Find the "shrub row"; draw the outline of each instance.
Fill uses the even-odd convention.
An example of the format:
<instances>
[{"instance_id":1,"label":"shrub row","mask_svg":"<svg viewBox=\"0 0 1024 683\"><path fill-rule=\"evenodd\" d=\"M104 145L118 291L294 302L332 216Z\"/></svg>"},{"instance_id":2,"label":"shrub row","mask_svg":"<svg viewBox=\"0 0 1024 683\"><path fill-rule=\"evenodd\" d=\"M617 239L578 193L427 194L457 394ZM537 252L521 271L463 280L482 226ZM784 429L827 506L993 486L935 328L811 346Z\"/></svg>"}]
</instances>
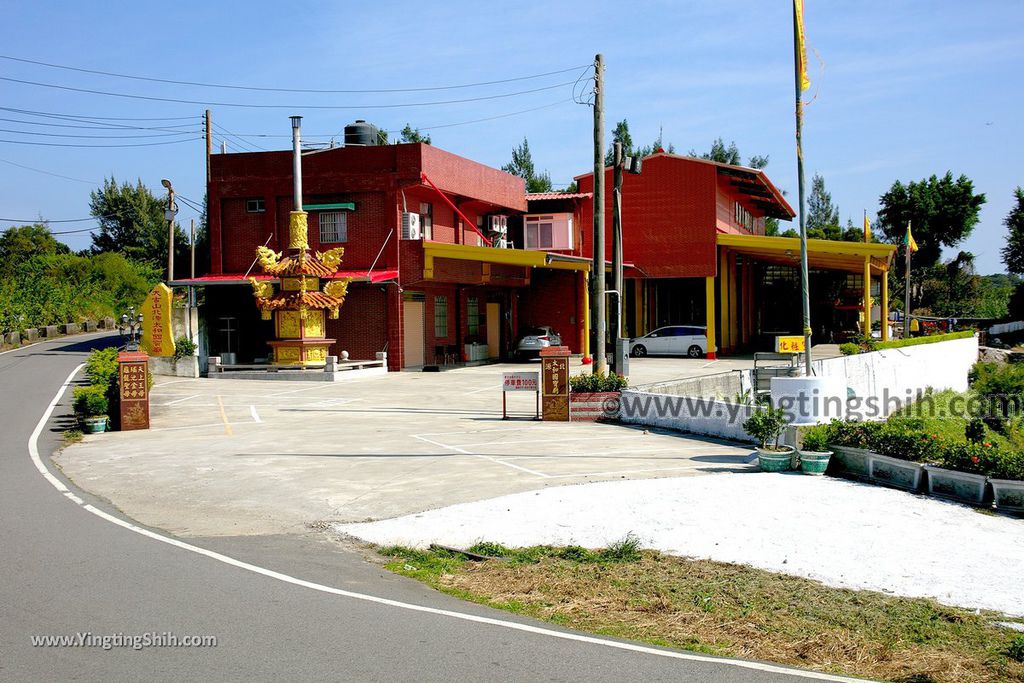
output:
<instances>
[{"instance_id":1,"label":"shrub row","mask_svg":"<svg viewBox=\"0 0 1024 683\"><path fill-rule=\"evenodd\" d=\"M848 342L840 345L840 352L845 355L854 355L860 353L895 348L899 348L924 344L928 344L975 336L972 330L963 331L891 340L882 342L871 338L866 338L859 343Z\"/></svg>"},{"instance_id":2,"label":"shrub row","mask_svg":"<svg viewBox=\"0 0 1024 683\"><path fill-rule=\"evenodd\" d=\"M570 379L570 388L572 392L579 393L615 392L620 391L628 386L628 379L622 376L615 374L592 373L572 376Z\"/></svg>"}]
</instances>

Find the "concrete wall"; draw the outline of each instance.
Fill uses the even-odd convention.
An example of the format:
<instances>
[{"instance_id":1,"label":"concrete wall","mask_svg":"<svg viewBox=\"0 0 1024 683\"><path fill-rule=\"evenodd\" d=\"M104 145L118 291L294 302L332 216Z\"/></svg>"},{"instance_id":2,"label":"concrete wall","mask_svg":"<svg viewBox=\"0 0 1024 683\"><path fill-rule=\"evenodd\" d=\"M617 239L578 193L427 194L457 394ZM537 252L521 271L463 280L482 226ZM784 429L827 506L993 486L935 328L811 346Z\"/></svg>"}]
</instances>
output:
<instances>
[{"instance_id":1,"label":"concrete wall","mask_svg":"<svg viewBox=\"0 0 1024 683\"><path fill-rule=\"evenodd\" d=\"M898 399L901 403L914 398L918 393L930 387L936 390L951 389L957 391L966 391L968 387L967 375L972 365L978 360L979 348L977 337L939 342L814 361L813 366L815 374L822 376L842 376L856 398L874 402L882 408L877 417L884 417L899 408L893 399Z\"/></svg>"},{"instance_id":2,"label":"concrete wall","mask_svg":"<svg viewBox=\"0 0 1024 683\"><path fill-rule=\"evenodd\" d=\"M978 337L968 338L814 361L813 368L816 375L841 377L857 399L848 402L850 417L881 418L891 413L929 387L936 390L951 389L964 392L968 388L967 373L979 357ZM750 387L750 370L642 386L625 390L622 395L620 420L629 424L639 424L743 441L754 441L741 427L753 407L733 402L733 397Z\"/></svg>"}]
</instances>

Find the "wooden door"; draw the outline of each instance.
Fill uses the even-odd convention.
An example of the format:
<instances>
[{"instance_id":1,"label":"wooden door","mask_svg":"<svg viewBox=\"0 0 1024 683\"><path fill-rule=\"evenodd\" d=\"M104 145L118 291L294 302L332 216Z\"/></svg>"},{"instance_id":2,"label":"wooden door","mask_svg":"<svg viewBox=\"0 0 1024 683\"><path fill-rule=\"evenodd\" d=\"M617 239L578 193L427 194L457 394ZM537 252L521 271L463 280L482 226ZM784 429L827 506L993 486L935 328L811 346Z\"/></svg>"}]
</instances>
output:
<instances>
[{"instance_id":1,"label":"wooden door","mask_svg":"<svg viewBox=\"0 0 1024 683\"><path fill-rule=\"evenodd\" d=\"M501 307L500 303L486 303L486 310L487 342L489 358L496 358L500 356L501 322Z\"/></svg>"},{"instance_id":2,"label":"wooden door","mask_svg":"<svg viewBox=\"0 0 1024 683\"><path fill-rule=\"evenodd\" d=\"M425 354L424 312L425 306L424 301L403 301L403 325L404 367L416 367L424 365Z\"/></svg>"}]
</instances>

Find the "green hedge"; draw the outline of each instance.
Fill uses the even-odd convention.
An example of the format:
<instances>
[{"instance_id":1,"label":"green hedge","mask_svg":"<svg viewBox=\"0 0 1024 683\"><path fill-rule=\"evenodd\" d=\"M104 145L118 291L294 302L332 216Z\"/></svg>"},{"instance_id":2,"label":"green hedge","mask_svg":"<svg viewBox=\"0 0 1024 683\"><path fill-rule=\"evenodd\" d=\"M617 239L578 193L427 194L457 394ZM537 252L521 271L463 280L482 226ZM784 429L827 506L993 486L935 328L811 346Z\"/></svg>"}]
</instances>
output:
<instances>
[{"instance_id":1,"label":"green hedge","mask_svg":"<svg viewBox=\"0 0 1024 683\"><path fill-rule=\"evenodd\" d=\"M570 388L572 392L581 393L614 392L620 391L628 386L628 379L622 376L613 373L607 375L600 373L585 374L575 375L570 378Z\"/></svg>"},{"instance_id":2,"label":"green hedge","mask_svg":"<svg viewBox=\"0 0 1024 683\"><path fill-rule=\"evenodd\" d=\"M875 350L898 348L923 344L928 344L971 337L976 334L973 330L964 331L892 340L881 342L877 342L873 345Z\"/></svg>"}]
</instances>

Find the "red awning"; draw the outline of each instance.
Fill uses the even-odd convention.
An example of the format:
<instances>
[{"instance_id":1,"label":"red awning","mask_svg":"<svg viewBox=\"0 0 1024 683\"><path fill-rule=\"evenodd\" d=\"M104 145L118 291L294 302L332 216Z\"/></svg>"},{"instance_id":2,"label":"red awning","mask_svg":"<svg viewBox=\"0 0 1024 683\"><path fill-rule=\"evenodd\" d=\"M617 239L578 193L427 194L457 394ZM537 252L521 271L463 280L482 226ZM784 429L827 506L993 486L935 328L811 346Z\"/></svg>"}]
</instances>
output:
<instances>
[{"instance_id":1,"label":"red awning","mask_svg":"<svg viewBox=\"0 0 1024 683\"><path fill-rule=\"evenodd\" d=\"M252 274L248 276L242 273L209 275L194 278L174 280L167 284L171 286L201 286L224 285L240 285L249 284L249 277L262 281L277 282L278 278L260 273ZM338 279L349 278L356 282L365 282L376 283L398 278L398 269L385 269L387 270L359 271L338 271L324 279Z\"/></svg>"}]
</instances>

